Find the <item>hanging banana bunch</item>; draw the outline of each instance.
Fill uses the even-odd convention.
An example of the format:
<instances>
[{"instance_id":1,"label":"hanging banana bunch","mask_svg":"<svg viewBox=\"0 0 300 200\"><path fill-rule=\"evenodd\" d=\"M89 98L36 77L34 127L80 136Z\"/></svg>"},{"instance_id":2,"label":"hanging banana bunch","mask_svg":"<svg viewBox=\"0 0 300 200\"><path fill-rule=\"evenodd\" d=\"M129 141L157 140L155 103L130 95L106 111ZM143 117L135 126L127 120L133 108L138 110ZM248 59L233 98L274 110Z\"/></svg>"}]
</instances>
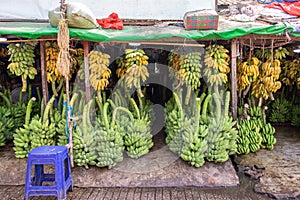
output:
<instances>
[{"instance_id":1,"label":"hanging banana bunch","mask_svg":"<svg viewBox=\"0 0 300 200\"><path fill-rule=\"evenodd\" d=\"M183 60L183 56L181 56L178 49L173 49L168 56L168 65L170 68L169 73L170 78L176 78L178 80L183 82L184 79L186 74L185 74L184 70L181 69L181 65Z\"/></svg>"},{"instance_id":2,"label":"hanging banana bunch","mask_svg":"<svg viewBox=\"0 0 300 200\"><path fill-rule=\"evenodd\" d=\"M299 58L295 58L295 59L291 61L287 60L284 61L282 65L282 75L281 79L283 83L287 86L291 86L296 85L299 90L300 86L300 80L299 76L300 74L300 70L299 66L300 64L300 60Z\"/></svg>"},{"instance_id":3,"label":"hanging banana bunch","mask_svg":"<svg viewBox=\"0 0 300 200\"><path fill-rule=\"evenodd\" d=\"M62 86L65 77L60 73L57 67L57 61L59 53L59 48L57 42L52 42L46 41L45 44L46 61L47 81L48 83L52 83L52 87L53 93L56 97L58 95L58 91ZM71 58L70 69L69 78L70 80L77 67L81 65L83 61L83 48L73 49L69 49ZM56 83L58 83L58 90L56 87Z\"/></svg>"},{"instance_id":4,"label":"hanging banana bunch","mask_svg":"<svg viewBox=\"0 0 300 200\"><path fill-rule=\"evenodd\" d=\"M204 71L204 73L207 78L208 83L219 86L220 85L228 83L228 79L227 75L230 71L229 63L230 57L228 54L229 51L223 46L214 44L214 45L207 46L205 55L204 60L206 67Z\"/></svg>"},{"instance_id":5,"label":"hanging banana bunch","mask_svg":"<svg viewBox=\"0 0 300 200\"><path fill-rule=\"evenodd\" d=\"M259 68L261 64L260 60L256 57L253 57L249 60L251 61L238 62L237 70L238 88L239 91L243 91L249 88L248 91L250 88L252 83L256 81L259 76ZM247 93L246 91L245 94Z\"/></svg>"},{"instance_id":6,"label":"hanging banana bunch","mask_svg":"<svg viewBox=\"0 0 300 200\"><path fill-rule=\"evenodd\" d=\"M10 56L9 61L11 62L8 66L7 68L9 69L11 73L15 74L17 76L21 76L22 82L22 92L25 92L27 89L27 78L32 79L34 79L37 74L37 70L34 66L35 60L34 48L35 50L36 43L30 43L20 44L21 43L12 44L14 43L7 45L8 49L8 53Z\"/></svg>"},{"instance_id":7,"label":"hanging banana bunch","mask_svg":"<svg viewBox=\"0 0 300 200\"><path fill-rule=\"evenodd\" d=\"M253 95L257 98L264 98L266 101L269 97L273 98L273 93L274 93L281 88L281 82L278 80L281 72L280 61L277 59L273 60L268 60L264 63L261 65L260 76L254 83L253 81L252 95Z\"/></svg>"},{"instance_id":8,"label":"hanging banana bunch","mask_svg":"<svg viewBox=\"0 0 300 200\"><path fill-rule=\"evenodd\" d=\"M124 58L118 58L118 68L116 72L119 78L124 76L125 80L125 83L128 88L132 88L133 87L137 88L137 92L139 96L139 97L143 97L143 94L141 90L141 81L144 82L149 77L149 73L147 68L148 62L148 57L142 49L127 49L126 48L125 53L126 54ZM126 74L126 76L123 75Z\"/></svg>"},{"instance_id":9,"label":"hanging banana bunch","mask_svg":"<svg viewBox=\"0 0 300 200\"><path fill-rule=\"evenodd\" d=\"M90 74L89 79L92 87L97 91L104 90L109 84L108 78L109 78L111 74L111 70L108 67L110 62L109 60L110 56L107 54L103 53L99 51L94 50L90 52L88 56L89 58L89 64Z\"/></svg>"},{"instance_id":10,"label":"hanging banana bunch","mask_svg":"<svg viewBox=\"0 0 300 200\"><path fill-rule=\"evenodd\" d=\"M5 48L0 48L0 57L2 58L6 58L9 54L7 49Z\"/></svg>"}]
</instances>

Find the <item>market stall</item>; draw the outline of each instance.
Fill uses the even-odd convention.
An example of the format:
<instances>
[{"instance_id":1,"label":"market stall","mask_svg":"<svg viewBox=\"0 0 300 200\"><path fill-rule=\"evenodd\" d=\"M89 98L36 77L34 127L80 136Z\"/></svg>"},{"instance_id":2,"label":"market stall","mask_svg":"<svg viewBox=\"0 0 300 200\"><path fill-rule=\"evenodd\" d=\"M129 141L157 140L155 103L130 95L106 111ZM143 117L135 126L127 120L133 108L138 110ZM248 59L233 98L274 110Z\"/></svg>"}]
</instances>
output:
<instances>
[{"instance_id":1,"label":"market stall","mask_svg":"<svg viewBox=\"0 0 300 200\"><path fill-rule=\"evenodd\" d=\"M242 84L238 59L252 59L252 49L257 47L254 41L272 41L271 45L266 43L264 48L271 49L272 57L278 44L274 44L275 40L288 43L294 39L288 32L293 29L286 24L267 25L255 22L239 22L229 21L220 17L218 30L187 30L179 23L158 23L153 26L125 26L123 30L109 30L98 28L91 29L69 28L70 46L70 76L62 75L57 69L59 47L56 36L59 30L48 23L16 22L0 22L0 35L8 39L3 44L8 44L10 61L9 69L11 73L22 77L23 92L27 91L27 78L34 80L39 71L42 84L42 97L37 101L41 107L38 118L30 114L33 103L30 99L27 108L25 125L17 127L14 137L16 156L20 158L26 157L28 151L37 146L55 144L66 145L69 139L65 127L69 125L71 117L77 125L73 135L74 160L76 164L87 168L91 165L112 168L124 159L123 150L129 158L137 159L149 153L154 144L152 139L153 135L151 131L155 120L151 114L153 103L151 97L158 94L153 91L158 87L148 85L161 84L169 91L160 103L165 104L166 122L164 129L166 133L166 144L173 153L195 167L201 167L206 162L226 162L231 154L255 152L261 148L272 149L276 141L273 136L275 129L265 121L261 103L249 110L250 116L256 120L259 127L252 124L243 125L242 119L238 122L238 116L248 117L248 110L244 109L246 113L238 113L238 107L245 103L239 104L238 92L244 92L250 84ZM69 78L73 89L64 88L73 94L68 104L62 86L64 81L68 82ZM243 128L235 128L236 122L241 127L245 126L243 131L255 133L244 139L238 134ZM280 87L277 81L279 74L271 74L277 86L271 91L276 92ZM249 72L246 77L252 77L253 84L259 73ZM36 57L39 61L40 67L33 67ZM254 59L254 64L249 61L248 65L259 65L259 60ZM258 92L255 98L268 100ZM73 112L66 120L66 109ZM260 133L264 126L270 127ZM153 75L149 69L154 66ZM165 65L161 69L157 64ZM11 102L6 99L7 105ZM240 55L245 51L244 57ZM34 54L38 52L40 57Z\"/></svg>"}]
</instances>

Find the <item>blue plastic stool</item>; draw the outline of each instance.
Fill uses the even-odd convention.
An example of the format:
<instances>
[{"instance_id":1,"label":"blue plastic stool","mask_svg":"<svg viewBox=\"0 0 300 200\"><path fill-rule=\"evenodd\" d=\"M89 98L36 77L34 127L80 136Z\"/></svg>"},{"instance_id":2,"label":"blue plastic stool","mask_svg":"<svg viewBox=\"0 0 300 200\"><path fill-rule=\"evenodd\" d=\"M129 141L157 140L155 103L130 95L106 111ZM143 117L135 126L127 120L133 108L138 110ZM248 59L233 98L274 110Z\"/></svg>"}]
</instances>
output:
<instances>
[{"instance_id":1,"label":"blue plastic stool","mask_svg":"<svg viewBox=\"0 0 300 200\"><path fill-rule=\"evenodd\" d=\"M27 200L31 196L57 196L58 200L66 199L66 194L67 190L73 191L72 180L70 162L68 154L68 149L64 146L42 146L36 148L32 150L28 153L28 157L26 173L26 179L24 193L24 199ZM55 169L54 170L54 174L44 174L44 165L53 165ZM43 182L53 182L53 185L43 185ZM33 177L31 174L31 169L34 165Z\"/></svg>"}]
</instances>

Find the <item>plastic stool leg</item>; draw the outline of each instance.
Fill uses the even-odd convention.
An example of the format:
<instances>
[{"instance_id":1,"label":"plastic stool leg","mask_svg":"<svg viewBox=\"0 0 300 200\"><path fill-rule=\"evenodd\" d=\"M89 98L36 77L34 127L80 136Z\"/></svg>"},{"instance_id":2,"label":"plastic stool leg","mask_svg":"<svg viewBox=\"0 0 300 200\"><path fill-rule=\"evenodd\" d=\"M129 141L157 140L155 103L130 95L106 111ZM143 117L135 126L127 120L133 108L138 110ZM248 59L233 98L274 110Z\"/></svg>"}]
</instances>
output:
<instances>
[{"instance_id":1,"label":"plastic stool leg","mask_svg":"<svg viewBox=\"0 0 300 200\"><path fill-rule=\"evenodd\" d=\"M34 177L35 177L33 185L34 184L36 186L42 186L44 173L44 166L39 164L37 164L36 166L35 164L35 168L34 172L35 170L34 174L35 172Z\"/></svg>"}]
</instances>

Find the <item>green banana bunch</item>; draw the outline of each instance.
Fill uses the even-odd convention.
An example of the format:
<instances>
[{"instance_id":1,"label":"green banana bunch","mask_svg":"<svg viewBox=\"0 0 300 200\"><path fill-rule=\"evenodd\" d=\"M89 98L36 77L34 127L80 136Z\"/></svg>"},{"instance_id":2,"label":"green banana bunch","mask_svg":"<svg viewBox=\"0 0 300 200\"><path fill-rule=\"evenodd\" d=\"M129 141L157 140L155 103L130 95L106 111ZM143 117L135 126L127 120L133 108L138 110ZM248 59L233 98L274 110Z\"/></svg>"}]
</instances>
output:
<instances>
[{"instance_id":1,"label":"green banana bunch","mask_svg":"<svg viewBox=\"0 0 300 200\"><path fill-rule=\"evenodd\" d=\"M8 52L10 56L9 61L12 63L10 63L7 68L11 71L10 72L20 77L21 75L23 87L22 85L22 90L24 93L27 89L27 85L26 80L27 78L34 79L35 75L37 75L37 70L34 66L35 60L35 56L34 51L36 43L27 43L23 44L17 43L15 44L13 43L8 45Z\"/></svg>"},{"instance_id":2,"label":"green banana bunch","mask_svg":"<svg viewBox=\"0 0 300 200\"><path fill-rule=\"evenodd\" d=\"M238 146L238 154L246 154L251 152L255 152L259 150L261 145L262 139L260 132L260 127L259 123L263 123L261 119L254 119L246 120L248 119L243 119L241 123L238 126L238 132L239 130L237 142Z\"/></svg>"},{"instance_id":3,"label":"green banana bunch","mask_svg":"<svg viewBox=\"0 0 300 200\"><path fill-rule=\"evenodd\" d=\"M291 120L291 125L294 126L299 127L300 125L300 106L298 105L294 106L293 108Z\"/></svg>"},{"instance_id":4,"label":"green banana bunch","mask_svg":"<svg viewBox=\"0 0 300 200\"><path fill-rule=\"evenodd\" d=\"M208 144L205 138L207 134L208 129L205 125L202 125L198 126L198 132L197 130L197 126L189 126L185 129L183 129L182 136L183 142L184 140L180 155L181 158L186 161L193 166L198 167L196 168L203 166L205 162L205 154L208 148ZM198 123L200 122L196 122L194 123Z\"/></svg>"},{"instance_id":5,"label":"green banana bunch","mask_svg":"<svg viewBox=\"0 0 300 200\"><path fill-rule=\"evenodd\" d=\"M272 122L279 123L283 123L287 122L291 120L291 114L290 116L291 110L291 106L289 102L285 99L281 100L279 99L275 99L275 101L271 104L270 115L270 121Z\"/></svg>"},{"instance_id":6,"label":"green banana bunch","mask_svg":"<svg viewBox=\"0 0 300 200\"><path fill-rule=\"evenodd\" d=\"M23 158L27 157L28 153L31 149L31 143L30 138L31 132L29 124L30 120L30 116L32 108L33 103L35 100L35 98L34 97L29 100L26 111L25 122L23 126L15 130L14 138L13 143L14 141L14 145L13 149L15 152L16 159L17 158Z\"/></svg>"},{"instance_id":7,"label":"green banana bunch","mask_svg":"<svg viewBox=\"0 0 300 200\"><path fill-rule=\"evenodd\" d=\"M90 152L84 140L82 129L82 125L81 127L80 125L76 127L73 132L73 150L74 162L79 166L84 166L87 170L89 167L89 165L96 165L96 155L92 152ZM68 138L65 132L62 133L58 135L58 145L65 145L69 143L68 140Z\"/></svg>"},{"instance_id":8,"label":"green banana bunch","mask_svg":"<svg viewBox=\"0 0 300 200\"><path fill-rule=\"evenodd\" d=\"M93 126L90 120L90 110L93 100L91 100L84 108L83 113L82 126L82 138L87 147L87 148L90 153L90 158L96 158L95 162L91 163L99 167L106 167L106 166L110 169L123 160L123 152L124 148L123 143L123 137L124 133L115 125L113 119L110 125L109 122L108 111L109 103L105 101L104 106L100 101L98 105L101 105L103 109L99 116L101 123L97 121L95 122L95 126Z\"/></svg>"},{"instance_id":9,"label":"green banana bunch","mask_svg":"<svg viewBox=\"0 0 300 200\"><path fill-rule=\"evenodd\" d=\"M288 54L289 56L289 52L286 48L280 47L276 49L275 48L274 55L274 59L277 59L282 60L284 57L285 59Z\"/></svg>"},{"instance_id":10,"label":"green banana bunch","mask_svg":"<svg viewBox=\"0 0 300 200\"><path fill-rule=\"evenodd\" d=\"M3 146L5 146L6 143L4 133L6 131L5 127L4 127L2 122L0 122L0 147Z\"/></svg>"},{"instance_id":11,"label":"green banana bunch","mask_svg":"<svg viewBox=\"0 0 300 200\"><path fill-rule=\"evenodd\" d=\"M263 124L261 128L261 138L262 136L261 147L264 148L265 148L269 150L273 150L274 146L276 142L276 138L274 137L275 129L270 123L266 123L268 124Z\"/></svg>"}]
</instances>

